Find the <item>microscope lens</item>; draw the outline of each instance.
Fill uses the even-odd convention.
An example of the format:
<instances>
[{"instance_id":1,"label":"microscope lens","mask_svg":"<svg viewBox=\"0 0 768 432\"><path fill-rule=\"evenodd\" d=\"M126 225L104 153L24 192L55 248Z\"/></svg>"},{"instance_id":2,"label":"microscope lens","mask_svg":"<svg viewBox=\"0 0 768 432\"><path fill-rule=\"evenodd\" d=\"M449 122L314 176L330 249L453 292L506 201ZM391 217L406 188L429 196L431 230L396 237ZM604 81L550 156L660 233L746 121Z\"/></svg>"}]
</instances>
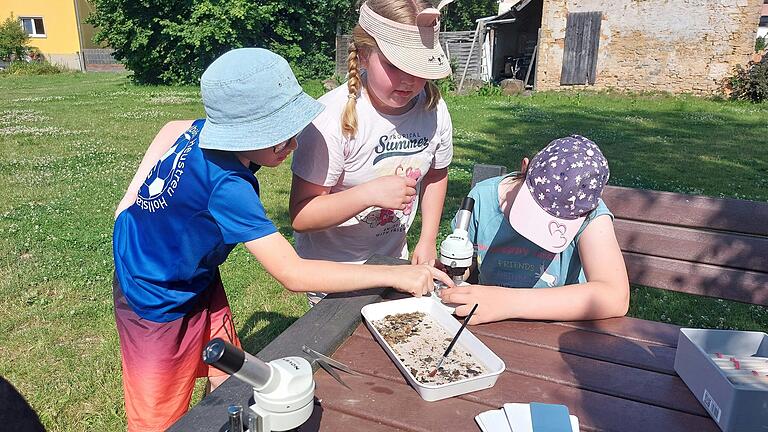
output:
<instances>
[{"instance_id":1,"label":"microscope lens","mask_svg":"<svg viewBox=\"0 0 768 432\"><path fill-rule=\"evenodd\" d=\"M203 360L208 364L214 363L219 360L222 356L224 351L224 347L223 340L219 339L214 339L206 346L203 352Z\"/></svg>"},{"instance_id":2,"label":"microscope lens","mask_svg":"<svg viewBox=\"0 0 768 432\"><path fill-rule=\"evenodd\" d=\"M225 341L220 338L215 338L208 343L204 349L202 354L203 360L206 364L212 365L221 370L230 374L236 374L241 368L245 360L245 355L244 351Z\"/></svg>"},{"instance_id":3,"label":"microscope lens","mask_svg":"<svg viewBox=\"0 0 768 432\"><path fill-rule=\"evenodd\" d=\"M463 199L462 204L460 210L466 210L470 212L474 211L473 210L474 204L475 203L474 199L468 196Z\"/></svg>"}]
</instances>

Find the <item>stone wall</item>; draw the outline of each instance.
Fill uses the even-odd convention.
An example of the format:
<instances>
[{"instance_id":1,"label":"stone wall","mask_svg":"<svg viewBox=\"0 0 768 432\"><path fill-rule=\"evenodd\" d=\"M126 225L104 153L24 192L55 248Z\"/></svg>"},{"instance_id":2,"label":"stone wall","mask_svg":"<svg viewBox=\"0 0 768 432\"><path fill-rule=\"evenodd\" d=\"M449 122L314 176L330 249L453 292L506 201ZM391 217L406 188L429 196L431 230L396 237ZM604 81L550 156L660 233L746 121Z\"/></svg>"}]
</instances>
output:
<instances>
[{"instance_id":1,"label":"stone wall","mask_svg":"<svg viewBox=\"0 0 768 432\"><path fill-rule=\"evenodd\" d=\"M596 82L591 88L611 88L635 91L667 91L677 93L709 94L716 92L722 79L729 75L736 64L746 64L754 50L754 42L763 0L544 0L540 45L538 55L536 89L543 90L562 88L560 83L567 17L568 12L602 11Z\"/></svg>"},{"instance_id":2,"label":"stone wall","mask_svg":"<svg viewBox=\"0 0 768 432\"><path fill-rule=\"evenodd\" d=\"M68 69L77 71L81 70L81 64L79 56L77 53L67 54L43 53L44 57L51 63Z\"/></svg>"}]
</instances>

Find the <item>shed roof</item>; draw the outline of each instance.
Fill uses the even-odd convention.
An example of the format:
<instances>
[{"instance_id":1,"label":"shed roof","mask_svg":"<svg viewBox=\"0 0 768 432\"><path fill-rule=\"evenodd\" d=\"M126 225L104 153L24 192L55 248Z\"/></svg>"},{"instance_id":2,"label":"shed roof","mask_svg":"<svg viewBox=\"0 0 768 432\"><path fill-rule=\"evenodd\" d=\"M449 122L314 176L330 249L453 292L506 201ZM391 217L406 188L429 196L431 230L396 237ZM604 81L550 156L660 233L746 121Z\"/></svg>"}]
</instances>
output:
<instances>
[{"instance_id":1,"label":"shed roof","mask_svg":"<svg viewBox=\"0 0 768 432\"><path fill-rule=\"evenodd\" d=\"M510 10L491 18L485 22L485 25L497 25L502 24L511 23L515 21L518 14L527 6L533 1L531 0L521 0L511 7Z\"/></svg>"}]
</instances>

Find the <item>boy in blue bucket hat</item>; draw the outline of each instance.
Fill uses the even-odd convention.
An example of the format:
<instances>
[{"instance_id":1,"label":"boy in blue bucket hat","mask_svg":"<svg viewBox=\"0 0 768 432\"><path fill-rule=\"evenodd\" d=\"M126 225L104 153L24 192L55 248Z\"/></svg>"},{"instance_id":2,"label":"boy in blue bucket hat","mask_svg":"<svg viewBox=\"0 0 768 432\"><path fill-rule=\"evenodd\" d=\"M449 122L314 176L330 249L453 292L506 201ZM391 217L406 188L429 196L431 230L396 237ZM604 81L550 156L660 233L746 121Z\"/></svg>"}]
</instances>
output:
<instances>
[{"instance_id":1,"label":"boy in blue bucket hat","mask_svg":"<svg viewBox=\"0 0 768 432\"><path fill-rule=\"evenodd\" d=\"M450 284L449 277L429 266L359 266L301 259L269 219L260 199L259 184L254 174L261 166L276 167L297 147L295 136L321 112L322 105L302 91L285 59L265 49L242 48L224 54L210 65L200 80L206 119L170 122L156 135L117 209L113 238L115 273L113 288L116 322L120 340L128 430L135 431L165 430L187 411L196 377L208 377L212 389L227 377L201 362L201 353L205 343L219 336L240 347L218 268L237 244L242 242L271 275L292 292L316 291L335 292L387 286L418 296L431 292L434 278Z\"/></svg>"}]
</instances>

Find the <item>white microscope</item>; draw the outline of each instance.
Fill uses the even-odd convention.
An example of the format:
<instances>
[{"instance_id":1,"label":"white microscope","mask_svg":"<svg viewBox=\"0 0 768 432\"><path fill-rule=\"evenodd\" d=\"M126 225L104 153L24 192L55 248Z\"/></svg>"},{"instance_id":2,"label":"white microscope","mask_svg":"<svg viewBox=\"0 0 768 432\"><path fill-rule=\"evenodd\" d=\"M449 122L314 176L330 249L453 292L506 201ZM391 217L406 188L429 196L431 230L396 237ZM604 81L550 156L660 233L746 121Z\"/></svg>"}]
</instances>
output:
<instances>
[{"instance_id":1,"label":"white microscope","mask_svg":"<svg viewBox=\"0 0 768 432\"><path fill-rule=\"evenodd\" d=\"M442 241L440 247L440 255L439 260L443 265L447 274L453 279L454 283L458 285L464 282L463 277L466 270L471 266L474 252L474 246L468 235L468 228L471 218L474 205L474 199L470 197L465 197L462 202L461 206L456 215L456 224L453 232Z\"/></svg>"},{"instance_id":2,"label":"white microscope","mask_svg":"<svg viewBox=\"0 0 768 432\"><path fill-rule=\"evenodd\" d=\"M443 266L445 271L452 279L457 286L464 285L464 275L466 271L472 264L474 252L474 247L472 242L469 238L468 229L474 205L474 199L470 197L465 197L460 208L457 212L456 217L456 225L452 233L443 240L440 245L440 252L439 261ZM435 281L435 295L432 296L448 313L453 314L457 304L453 304L443 303L439 296L439 291L446 286L441 282Z\"/></svg>"},{"instance_id":3,"label":"white microscope","mask_svg":"<svg viewBox=\"0 0 768 432\"><path fill-rule=\"evenodd\" d=\"M217 368L253 386L254 404L250 406L251 413L247 418L249 432L287 431L298 427L308 420L313 411L315 383L311 364L303 357L284 357L267 363L252 355L219 338L215 338L206 345L202 354L204 362ZM230 421L229 430L233 432L243 432L242 412L237 411L239 407L229 408Z\"/></svg>"}]
</instances>

